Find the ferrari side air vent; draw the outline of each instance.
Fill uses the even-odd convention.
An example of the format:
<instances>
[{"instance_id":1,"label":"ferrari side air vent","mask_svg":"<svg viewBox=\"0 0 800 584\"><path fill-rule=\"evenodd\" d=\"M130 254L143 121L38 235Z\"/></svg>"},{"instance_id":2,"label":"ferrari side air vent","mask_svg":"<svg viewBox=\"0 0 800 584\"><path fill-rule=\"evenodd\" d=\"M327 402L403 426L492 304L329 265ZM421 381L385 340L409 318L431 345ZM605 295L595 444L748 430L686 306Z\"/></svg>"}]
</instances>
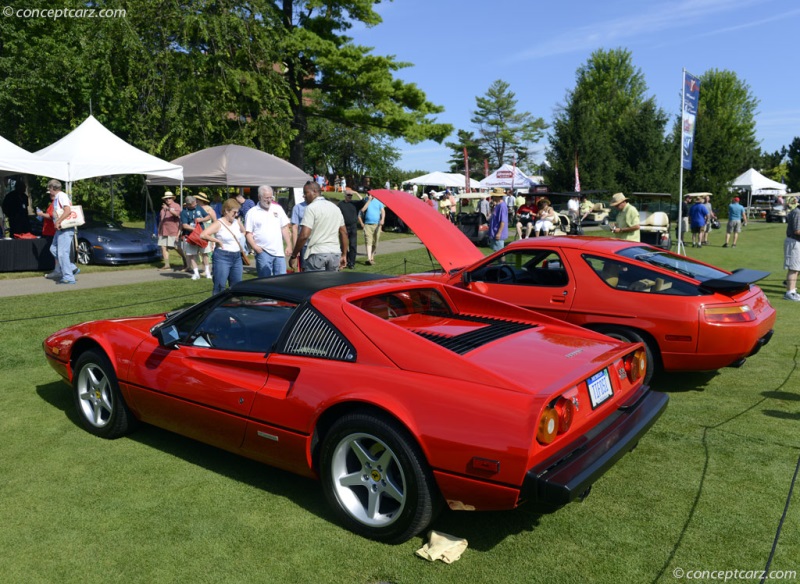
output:
<instances>
[{"instance_id":1,"label":"ferrari side air vent","mask_svg":"<svg viewBox=\"0 0 800 584\"><path fill-rule=\"evenodd\" d=\"M442 315L452 319L483 323L488 326L455 336L432 333L428 331L413 331L419 335L445 348L462 355L481 346L522 331L536 328L533 324L509 320L469 315Z\"/></svg>"},{"instance_id":2,"label":"ferrari side air vent","mask_svg":"<svg viewBox=\"0 0 800 584\"><path fill-rule=\"evenodd\" d=\"M343 361L355 361L356 355L354 347L333 326L330 322L309 306L298 316L286 338L282 352L288 354L308 356Z\"/></svg>"}]
</instances>

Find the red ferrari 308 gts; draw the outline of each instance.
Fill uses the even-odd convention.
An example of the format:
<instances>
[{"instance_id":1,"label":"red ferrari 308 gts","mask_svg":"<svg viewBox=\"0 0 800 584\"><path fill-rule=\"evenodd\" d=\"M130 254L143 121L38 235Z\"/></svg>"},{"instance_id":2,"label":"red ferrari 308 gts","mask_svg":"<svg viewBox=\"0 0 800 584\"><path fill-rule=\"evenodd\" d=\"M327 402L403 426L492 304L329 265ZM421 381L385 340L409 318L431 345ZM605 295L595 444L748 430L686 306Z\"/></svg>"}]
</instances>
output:
<instances>
[{"instance_id":1,"label":"red ferrari 308 gts","mask_svg":"<svg viewBox=\"0 0 800 584\"><path fill-rule=\"evenodd\" d=\"M49 364L71 385L80 422L89 432L104 438L120 437L142 421L302 475L321 478L324 495L343 524L357 533L385 542L402 542L425 529L445 503L452 509L506 510L527 502L542 511L552 511L588 493L590 486L639 441L666 407L667 397L643 385L647 357L641 344L629 344L457 288L415 278L393 278L359 273L304 273L247 281L185 310L168 314L90 322L63 329L43 341Z\"/></svg>"},{"instance_id":2,"label":"red ferrari 308 gts","mask_svg":"<svg viewBox=\"0 0 800 584\"><path fill-rule=\"evenodd\" d=\"M422 241L446 271L440 275L423 274L426 279L433 278L520 306L626 341L644 343L648 354L647 383L654 371L698 371L740 366L771 339L776 313L762 290L753 283L767 276L768 272L743 268L731 273L696 260L644 244L600 237L539 237L517 241L486 257L452 224L407 193L378 190L370 192L393 210Z\"/></svg>"}]
</instances>

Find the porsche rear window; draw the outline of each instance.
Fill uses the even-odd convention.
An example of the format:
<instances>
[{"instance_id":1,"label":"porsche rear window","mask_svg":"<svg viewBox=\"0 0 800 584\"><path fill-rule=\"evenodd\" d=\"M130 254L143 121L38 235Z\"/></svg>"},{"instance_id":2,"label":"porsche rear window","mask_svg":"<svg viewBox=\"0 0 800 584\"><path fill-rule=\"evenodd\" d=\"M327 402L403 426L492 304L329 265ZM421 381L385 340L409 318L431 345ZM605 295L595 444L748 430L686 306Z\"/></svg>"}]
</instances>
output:
<instances>
[{"instance_id":1,"label":"porsche rear window","mask_svg":"<svg viewBox=\"0 0 800 584\"><path fill-rule=\"evenodd\" d=\"M620 251L618 255L641 262L653 265L703 282L707 280L727 277L728 273L703 264L698 263L688 257L679 255L649 247L631 247Z\"/></svg>"}]
</instances>

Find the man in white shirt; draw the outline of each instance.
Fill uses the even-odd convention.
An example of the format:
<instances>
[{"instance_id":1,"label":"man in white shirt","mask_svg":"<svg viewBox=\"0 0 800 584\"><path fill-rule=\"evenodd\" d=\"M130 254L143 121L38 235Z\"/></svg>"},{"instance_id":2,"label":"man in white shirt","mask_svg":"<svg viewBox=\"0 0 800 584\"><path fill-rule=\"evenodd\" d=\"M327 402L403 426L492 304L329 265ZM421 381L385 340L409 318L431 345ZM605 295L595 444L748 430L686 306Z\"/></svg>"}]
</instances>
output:
<instances>
[{"instance_id":1,"label":"man in white shirt","mask_svg":"<svg viewBox=\"0 0 800 584\"><path fill-rule=\"evenodd\" d=\"M47 183L47 191L55 194L53 199L54 223L56 231L50 250L57 260L58 264L56 271L60 271L56 284L76 285L75 275L80 272L71 260L71 253L74 236L74 229L61 226L62 221L66 220L71 214L71 202L68 195L62 191L60 181L53 179Z\"/></svg>"},{"instance_id":2,"label":"man in white shirt","mask_svg":"<svg viewBox=\"0 0 800 584\"><path fill-rule=\"evenodd\" d=\"M263 277L285 274L287 269L285 256L291 253L291 243L288 217L282 207L274 201L273 188L265 185L258 188L259 204L253 207L245 216L245 237L248 244L255 254L257 275Z\"/></svg>"}]
</instances>

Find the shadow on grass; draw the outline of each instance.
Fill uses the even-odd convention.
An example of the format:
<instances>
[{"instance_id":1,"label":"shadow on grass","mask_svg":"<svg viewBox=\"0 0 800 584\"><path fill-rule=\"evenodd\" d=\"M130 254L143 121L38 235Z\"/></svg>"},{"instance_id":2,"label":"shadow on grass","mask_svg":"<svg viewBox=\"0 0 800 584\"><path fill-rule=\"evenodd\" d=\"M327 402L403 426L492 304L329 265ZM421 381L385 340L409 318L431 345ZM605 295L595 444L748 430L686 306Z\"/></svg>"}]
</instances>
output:
<instances>
[{"instance_id":1,"label":"shadow on grass","mask_svg":"<svg viewBox=\"0 0 800 584\"><path fill-rule=\"evenodd\" d=\"M318 482L229 452L148 424L141 424L137 429L123 439L129 439L181 459L203 469L258 489L270 494L290 500L307 511L334 525L341 527L325 501L321 486ZM493 512L467 512L444 510L432 524L432 528L467 538L472 548L484 551L490 550L509 536L532 530L538 525L540 516L522 506L516 510ZM36 391L43 400L63 413L80 431L84 431L74 405L71 390L64 382L59 381L38 386ZM421 542L428 536L425 532L418 536Z\"/></svg>"},{"instance_id":2,"label":"shadow on grass","mask_svg":"<svg viewBox=\"0 0 800 584\"><path fill-rule=\"evenodd\" d=\"M129 435L122 439L129 439L171 455L211 472L289 500L308 511L332 524L338 524L325 502L321 487L318 482L229 452L148 424L141 424ZM38 386L36 391L43 400L63 412L66 416L80 431L84 431L73 402L71 389L61 381Z\"/></svg>"},{"instance_id":3,"label":"shadow on grass","mask_svg":"<svg viewBox=\"0 0 800 584\"><path fill-rule=\"evenodd\" d=\"M718 371L708 371L704 372L661 372L656 374L651 381L650 387L654 390L669 393L674 393L692 391L703 391L710 385L712 381L719 373Z\"/></svg>"},{"instance_id":4,"label":"shadow on grass","mask_svg":"<svg viewBox=\"0 0 800 584\"><path fill-rule=\"evenodd\" d=\"M469 540L469 547L479 551L489 551L502 542L506 538L525 532L532 532L538 526L541 515L529 510L524 505L514 510L493 512L481 511L472 512L466 511L453 511L446 509L441 513L431 527L436 530ZM426 532L420 535L426 538Z\"/></svg>"}]
</instances>

